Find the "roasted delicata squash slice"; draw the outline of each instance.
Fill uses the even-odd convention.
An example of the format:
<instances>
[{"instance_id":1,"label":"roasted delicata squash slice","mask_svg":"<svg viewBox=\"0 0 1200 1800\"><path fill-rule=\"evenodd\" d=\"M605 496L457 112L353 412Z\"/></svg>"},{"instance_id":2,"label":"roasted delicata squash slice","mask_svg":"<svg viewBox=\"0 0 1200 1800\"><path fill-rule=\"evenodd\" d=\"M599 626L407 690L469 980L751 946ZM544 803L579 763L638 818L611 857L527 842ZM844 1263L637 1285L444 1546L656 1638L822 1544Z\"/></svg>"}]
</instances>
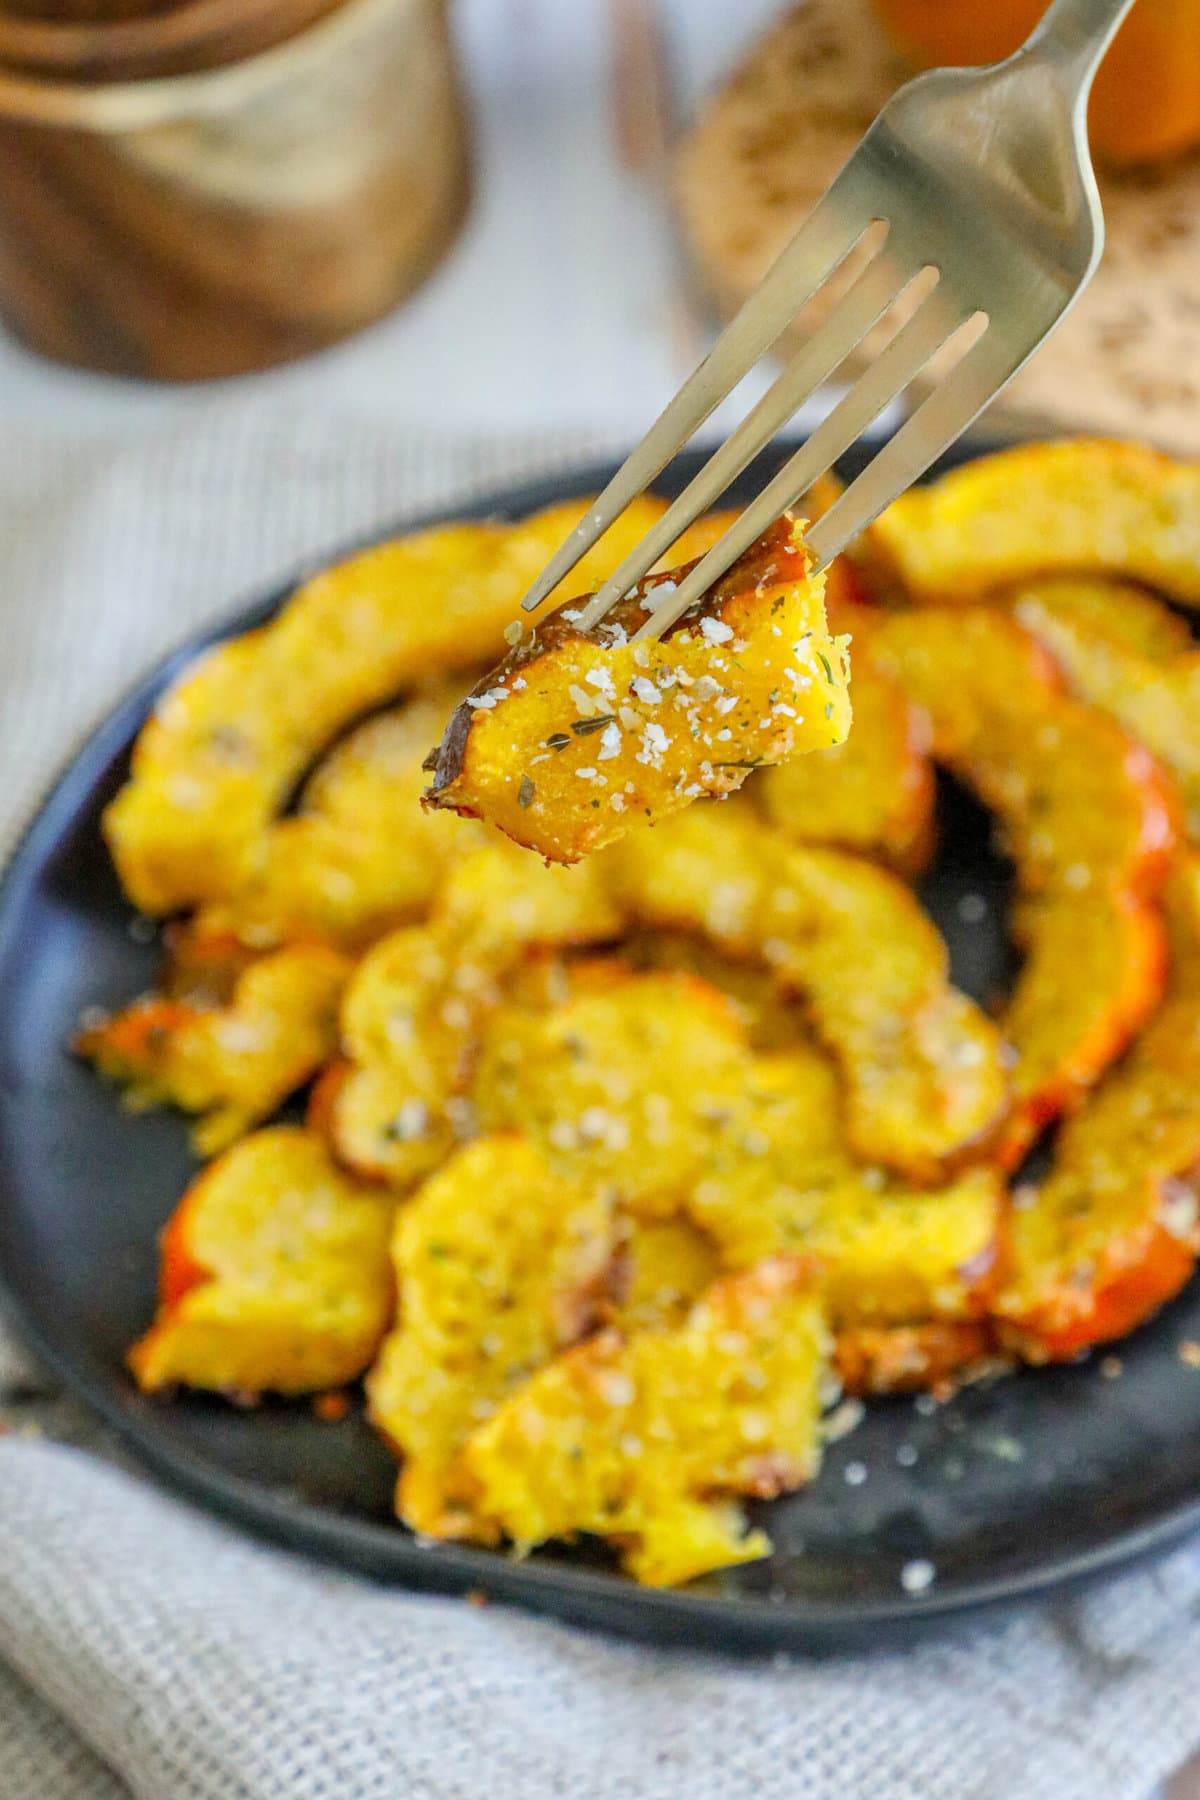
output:
<instances>
[{"instance_id":1,"label":"roasted delicata squash slice","mask_svg":"<svg viewBox=\"0 0 1200 1800\"><path fill-rule=\"evenodd\" d=\"M919 1189L853 1159L847 1150L838 1115L836 1074L828 1060L811 1046L757 1060L748 1078L738 1115L686 1203L687 1213L713 1240L726 1267L742 1268L781 1253L810 1253L816 1260L833 1325L892 1324L980 1316L994 1263L1004 1192L1002 1178L991 1168L972 1169L941 1188Z\"/></svg>"},{"instance_id":2,"label":"roasted delicata squash slice","mask_svg":"<svg viewBox=\"0 0 1200 1800\"><path fill-rule=\"evenodd\" d=\"M341 1042L344 1053L358 1063L381 1063L404 1072L416 1084L432 1069L436 1086L463 1073L468 1035L477 1013L488 997L488 983L483 971L460 969L442 941L428 926L411 926L390 934L363 957L344 995L340 1016Z\"/></svg>"},{"instance_id":3,"label":"roasted delicata squash slice","mask_svg":"<svg viewBox=\"0 0 1200 1800\"><path fill-rule=\"evenodd\" d=\"M1044 1125L1076 1108L1102 1072L1121 1055L1160 1001L1166 968L1166 950L1160 910L1127 893L1104 889L1081 897L1063 891L1040 896L1016 907L1010 926L1023 955L1021 971L1003 1014L1003 1027L1019 1058L1012 1073L1017 1105L1007 1137L1005 1160L1012 1166Z\"/></svg>"},{"instance_id":4,"label":"roasted delicata squash slice","mask_svg":"<svg viewBox=\"0 0 1200 1800\"><path fill-rule=\"evenodd\" d=\"M1179 785L1191 837L1200 837L1200 656L1178 616L1139 595L1145 603L1183 631L1184 646L1171 653L1149 649L1149 631L1136 642L1133 629L1122 635L1111 618L1095 609L1089 617L1062 605L1060 589L1064 584L1049 583L1018 590L1011 601L1016 618L1051 652L1074 694L1110 715L1160 759ZM1115 589L1126 598L1134 591Z\"/></svg>"},{"instance_id":5,"label":"roasted delicata squash slice","mask_svg":"<svg viewBox=\"0 0 1200 1800\"><path fill-rule=\"evenodd\" d=\"M949 984L946 947L912 894L897 878L863 859L828 850L793 848L737 801L719 807L700 807L657 828L633 833L608 856L609 879L625 907L647 926L704 934L730 954L765 960L783 991L804 996L814 1032L834 1056L842 1075L845 1130L854 1154L923 1180L987 1142L1005 1117L1008 1101L1005 1048L999 1033L976 1006Z\"/></svg>"},{"instance_id":6,"label":"roasted delicata squash slice","mask_svg":"<svg viewBox=\"0 0 1200 1800\"><path fill-rule=\"evenodd\" d=\"M450 864L484 842L482 829L467 822L428 815L417 804L428 780L423 765L431 745L437 742L454 703L449 687L418 691L405 705L367 720L329 753L306 784L297 811L265 828L253 874L229 899L203 909L200 925L210 931L226 931L257 947L312 940L357 950L396 927L421 918L429 908Z\"/></svg>"},{"instance_id":7,"label":"roasted delicata squash slice","mask_svg":"<svg viewBox=\"0 0 1200 1800\"><path fill-rule=\"evenodd\" d=\"M827 632L821 579L813 579L799 526L785 517L662 640L632 641L663 585L677 584L687 570L647 578L592 632L578 629L578 603L539 621L455 712L443 740L427 804L484 819L553 862L572 863L625 833L632 821L666 817L702 795L723 795L742 785L750 768L844 741L850 722L846 648Z\"/></svg>"},{"instance_id":8,"label":"roasted delicata squash slice","mask_svg":"<svg viewBox=\"0 0 1200 1800\"><path fill-rule=\"evenodd\" d=\"M1000 817L1026 893L1061 887L1080 894L1103 878L1136 894L1159 891L1173 845L1175 793L1149 755L1109 721L1066 695L1051 661L1020 624L994 608L953 609L931 607L888 616L877 625L872 644L931 721L934 754L961 774Z\"/></svg>"},{"instance_id":9,"label":"roasted delicata squash slice","mask_svg":"<svg viewBox=\"0 0 1200 1800\"><path fill-rule=\"evenodd\" d=\"M876 627L872 647L931 718L935 754L971 786L1000 819L1023 896L1012 927L1027 956L1003 1023L1016 1049L1014 1155L1045 1122L1074 1105L1152 1012L1161 991L1164 957L1156 900L1174 841L1177 806L1175 791L1147 752L1102 715L1063 692L1044 652L1013 618L994 608L928 608L893 614Z\"/></svg>"},{"instance_id":10,"label":"roasted delicata squash slice","mask_svg":"<svg viewBox=\"0 0 1200 1800\"><path fill-rule=\"evenodd\" d=\"M732 1004L708 983L682 973L627 974L615 969L599 986L586 985L563 1005L538 1013L523 1007L499 1010L485 1033L471 1097L483 1130L518 1123L552 1163L575 1179L609 1184L628 1209L644 1217L669 1216L714 1152L733 1115L751 1063L742 1027Z\"/></svg>"},{"instance_id":11,"label":"roasted delicata squash slice","mask_svg":"<svg viewBox=\"0 0 1200 1800\"><path fill-rule=\"evenodd\" d=\"M821 1306L802 1259L780 1258L718 1283L679 1326L624 1334L612 1329L560 1357L515 1391L469 1441L463 1460L475 1484L474 1510L481 1531L491 1526L522 1547L583 1532L602 1536L617 1548L627 1569L642 1583L665 1586L770 1554L770 1542L762 1530L748 1530L739 1496L769 1497L804 1485L818 1469L821 1398L828 1370L828 1335Z\"/></svg>"},{"instance_id":12,"label":"roasted delicata squash slice","mask_svg":"<svg viewBox=\"0 0 1200 1800\"><path fill-rule=\"evenodd\" d=\"M1068 1359L1091 1345L1129 1332L1177 1292L1191 1273L1200 1239L1194 1176L1200 1164L1200 861L1189 855L1173 876L1168 889L1170 976L1164 1003L1121 1065L1109 1074L1059 1136L1053 1170L1041 1187L1019 1192L1011 1220L1011 1271L996 1304L1008 1338L1031 1361Z\"/></svg>"},{"instance_id":13,"label":"roasted delicata squash slice","mask_svg":"<svg viewBox=\"0 0 1200 1800\"><path fill-rule=\"evenodd\" d=\"M397 1512L414 1529L437 1537L469 1532L471 1484L460 1467L461 1449L474 1431L517 1386L595 1323L613 1265L616 1240L612 1200L597 1188L573 1187L553 1172L533 1146L514 1135L478 1141L460 1150L414 1197L397 1219L393 1248L399 1315L367 1382L372 1421L405 1460L397 1489Z\"/></svg>"},{"instance_id":14,"label":"roasted delicata squash slice","mask_svg":"<svg viewBox=\"0 0 1200 1800\"><path fill-rule=\"evenodd\" d=\"M347 958L323 946L294 946L266 956L239 973L227 1004L209 1009L157 995L149 995L77 1036L75 1048L108 1076L124 1084L126 1102L134 1111L165 1102L200 1116L192 1134L198 1151L212 1155L270 1116L290 1094L307 1082L336 1050L338 1004L352 965Z\"/></svg>"},{"instance_id":15,"label":"roasted delicata squash slice","mask_svg":"<svg viewBox=\"0 0 1200 1800\"><path fill-rule=\"evenodd\" d=\"M919 870L932 847L935 787L922 718L898 684L878 668L856 629L854 633L853 728L843 744L792 759L753 778L747 790L779 832L796 843L830 845L881 858L908 875Z\"/></svg>"},{"instance_id":16,"label":"roasted delicata squash slice","mask_svg":"<svg viewBox=\"0 0 1200 1800\"><path fill-rule=\"evenodd\" d=\"M1000 597L1025 627L1047 647L1061 665L1054 634L1061 629L1069 644L1071 632L1095 634L1108 644L1154 662L1166 662L1193 649L1194 641L1185 617L1141 587L1117 580L1058 576L1022 584Z\"/></svg>"},{"instance_id":17,"label":"roasted delicata squash slice","mask_svg":"<svg viewBox=\"0 0 1200 1800\"><path fill-rule=\"evenodd\" d=\"M342 1007L343 1064L332 1068L317 1089L311 1121L329 1134L339 1156L357 1173L404 1188L431 1172L470 1125L461 1089L485 1016L498 1002L508 978L529 951L601 942L616 935L622 918L595 871L540 867L512 845L499 840L464 857L447 876L427 925L404 928L377 943L359 965Z\"/></svg>"},{"instance_id":18,"label":"roasted delicata squash slice","mask_svg":"<svg viewBox=\"0 0 1200 1800\"><path fill-rule=\"evenodd\" d=\"M428 679L483 664L502 649L504 630L531 582L589 503L580 501L558 505L513 527L492 523L442 525L377 546L330 567L303 585L271 624L210 650L170 688L136 742L130 779L105 813L105 834L128 896L145 912L161 915L198 902L224 900L253 878L263 847L263 832L314 757L355 718ZM575 571L581 582L599 585L663 512L663 503L647 495L633 504Z\"/></svg>"},{"instance_id":19,"label":"roasted delicata squash slice","mask_svg":"<svg viewBox=\"0 0 1200 1800\"><path fill-rule=\"evenodd\" d=\"M322 1140L301 1128L280 1126L261 1131L240 1143L207 1168L185 1195L162 1236L159 1311L152 1327L130 1352L129 1362L140 1387L148 1392L178 1384L247 1398L267 1392L299 1394L337 1387L358 1377L373 1358L388 1323L394 1294L388 1250L392 1208L388 1196L358 1184L334 1165Z\"/></svg>"},{"instance_id":20,"label":"roasted delicata squash slice","mask_svg":"<svg viewBox=\"0 0 1200 1800\"><path fill-rule=\"evenodd\" d=\"M611 1320L624 1333L679 1323L722 1272L718 1251L711 1238L681 1214L673 1218L628 1220L619 1253L613 1300L609 1309Z\"/></svg>"},{"instance_id":21,"label":"roasted delicata squash slice","mask_svg":"<svg viewBox=\"0 0 1200 1800\"><path fill-rule=\"evenodd\" d=\"M469 1055L483 1013L496 999L488 972L456 961L441 938L426 926L412 926L391 934L366 953L346 991L341 1010L342 1063L333 1065L316 1089L309 1122L326 1130L339 1158L359 1175L406 1189L433 1171L450 1153L463 1120L455 1105L466 1075Z\"/></svg>"},{"instance_id":22,"label":"roasted delicata squash slice","mask_svg":"<svg viewBox=\"0 0 1200 1800\"><path fill-rule=\"evenodd\" d=\"M404 1070L378 1065L358 1066L345 1058L329 1065L313 1088L306 1117L309 1127L326 1138L341 1163L362 1179L385 1184L403 1194L437 1168L452 1151L457 1140L465 1134L465 1115L456 1110L456 1096L450 1085L425 1097L419 1090L435 1088L433 1075L420 1083L417 1092Z\"/></svg>"},{"instance_id":23,"label":"roasted delicata squash slice","mask_svg":"<svg viewBox=\"0 0 1200 1800\"><path fill-rule=\"evenodd\" d=\"M527 948L598 944L618 936L626 920L599 864L567 869L556 866L540 866L516 846L492 834L494 839L453 866L441 888L431 916L431 925L452 945L459 960L494 969L507 967Z\"/></svg>"},{"instance_id":24,"label":"roasted delicata squash slice","mask_svg":"<svg viewBox=\"0 0 1200 1800\"><path fill-rule=\"evenodd\" d=\"M1134 444L1103 440L1077 440L1020 446L971 462L925 487L912 488L883 514L868 534L872 551L888 565L911 595L928 601L975 597L991 589L1050 573L1081 573L1123 576L1143 582L1190 606L1200 603L1200 464L1184 462Z\"/></svg>"},{"instance_id":25,"label":"roasted delicata squash slice","mask_svg":"<svg viewBox=\"0 0 1200 1800\"><path fill-rule=\"evenodd\" d=\"M655 1322L652 1299L670 1316L669 1296L688 1296L700 1269L743 1268L780 1252L815 1254L835 1325L840 1329L979 1319L992 1278L1004 1191L1000 1175L989 1169L973 1170L936 1189L923 1190L855 1161L844 1142L836 1074L827 1059L810 1045L762 1058L751 1053L736 1005L698 977L679 973L626 973L615 963L569 972L570 993L559 1005L502 1007L487 1027L472 1097L482 1129L495 1131L520 1123L555 1169L573 1180L610 1186L634 1222L624 1261L636 1278L617 1320Z\"/></svg>"},{"instance_id":26,"label":"roasted delicata squash slice","mask_svg":"<svg viewBox=\"0 0 1200 1800\"><path fill-rule=\"evenodd\" d=\"M782 1252L812 1255L841 1355L843 1336L851 1342L847 1365L856 1371L851 1385L872 1390L918 1383L929 1373L910 1354L914 1335L934 1326L971 1324L971 1331L946 1338L977 1357L981 1328L995 1276L1005 1203L1004 1183L994 1168L971 1169L937 1188L922 1189L853 1160L846 1147L838 1113L837 1081L832 1066L818 1051L808 1046L758 1060L744 1088L742 1104L685 1203L689 1217L704 1229L727 1268L741 1268ZM872 1344L871 1368L859 1370L868 1341ZM887 1343L892 1331L900 1332L899 1347ZM939 1374L948 1374L943 1348Z\"/></svg>"},{"instance_id":27,"label":"roasted delicata squash slice","mask_svg":"<svg viewBox=\"0 0 1200 1800\"><path fill-rule=\"evenodd\" d=\"M725 953L704 937L675 931L633 932L621 940L619 958L630 969L685 972L704 980L731 1000L752 1051L766 1052L789 1048L809 1038L803 1002L780 987L767 966Z\"/></svg>"}]
</instances>

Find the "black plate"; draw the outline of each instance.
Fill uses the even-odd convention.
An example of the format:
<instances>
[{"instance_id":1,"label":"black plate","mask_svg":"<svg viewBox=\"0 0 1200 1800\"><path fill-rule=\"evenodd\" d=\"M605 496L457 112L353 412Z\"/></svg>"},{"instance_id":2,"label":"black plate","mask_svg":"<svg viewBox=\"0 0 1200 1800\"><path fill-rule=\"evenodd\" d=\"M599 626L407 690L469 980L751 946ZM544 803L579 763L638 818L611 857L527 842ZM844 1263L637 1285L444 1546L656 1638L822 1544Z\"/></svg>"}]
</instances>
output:
<instances>
[{"instance_id":1,"label":"black plate","mask_svg":"<svg viewBox=\"0 0 1200 1800\"><path fill-rule=\"evenodd\" d=\"M149 982L158 955L123 900L97 828L101 810L125 776L130 743L163 685L200 645L193 644L147 678L90 740L53 791L10 866L0 897L0 1267L8 1304L31 1346L158 1474L220 1513L294 1547L408 1585L455 1591L474 1589L553 1614L655 1640L797 1649L873 1644L984 1603L1028 1594L1164 1546L1200 1522L1200 1376L1179 1359L1180 1342L1200 1335L1200 1294L1195 1287L1120 1350L1121 1378L1106 1379L1096 1361L969 1389L942 1408L907 1400L876 1404L856 1432L830 1449L820 1479L805 1493L767 1507L776 1556L669 1594L637 1589L597 1555L550 1551L518 1564L482 1550L419 1546L389 1519L393 1462L357 1413L336 1424L318 1423L305 1405L269 1404L250 1414L198 1396L157 1402L138 1395L122 1371L123 1351L153 1310L156 1234L194 1169L180 1121L164 1114L133 1120L119 1112L112 1091L69 1058L64 1047L84 1007L119 1003ZM957 980L981 998L1012 976L1002 924L1009 873L990 851L986 818L958 790L942 790L943 850L921 893L949 941ZM509 491L473 511L511 517L599 484L608 470L586 469ZM933 1562L937 1578L923 1595L905 1593L900 1572L914 1558ZM278 594L230 621L227 632L260 622L287 596ZM674 491L698 464L685 454L661 480ZM743 499L763 470L739 484Z\"/></svg>"}]
</instances>

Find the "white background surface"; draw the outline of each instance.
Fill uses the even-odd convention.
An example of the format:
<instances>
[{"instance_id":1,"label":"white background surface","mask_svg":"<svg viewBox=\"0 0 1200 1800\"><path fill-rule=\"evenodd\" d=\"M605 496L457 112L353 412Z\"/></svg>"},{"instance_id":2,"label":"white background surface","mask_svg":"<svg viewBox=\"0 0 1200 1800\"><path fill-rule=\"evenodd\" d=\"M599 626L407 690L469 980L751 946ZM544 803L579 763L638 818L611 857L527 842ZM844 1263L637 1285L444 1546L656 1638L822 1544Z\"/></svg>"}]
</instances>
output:
<instances>
[{"instance_id":1,"label":"white background surface","mask_svg":"<svg viewBox=\"0 0 1200 1800\"><path fill-rule=\"evenodd\" d=\"M633 104L628 64L666 99L662 143L688 119L697 99L782 6L781 0L454 0L454 15L474 116L477 158L475 203L462 237L432 281L396 316L342 347L288 368L233 382L159 388L80 374L42 362L0 336L0 418L9 432L29 425L71 436L137 432L231 393L256 389L265 402L295 398L454 430L581 426L638 436L703 348L707 321L692 299L666 206L666 155L629 167L621 158L620 110ZM625 45L626 80L617 81L617 50Z\"/></svg>"}]
</instances>

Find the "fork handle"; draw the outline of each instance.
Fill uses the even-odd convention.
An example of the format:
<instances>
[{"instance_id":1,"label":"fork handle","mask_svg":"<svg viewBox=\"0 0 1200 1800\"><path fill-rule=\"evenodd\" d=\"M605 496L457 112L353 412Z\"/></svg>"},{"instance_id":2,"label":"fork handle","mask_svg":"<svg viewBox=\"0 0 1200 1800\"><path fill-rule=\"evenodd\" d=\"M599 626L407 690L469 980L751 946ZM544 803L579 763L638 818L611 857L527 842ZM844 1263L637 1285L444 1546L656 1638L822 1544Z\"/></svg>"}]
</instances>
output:
<instances>
[{"instance_id":1,"label":"fork handle","mask_svg":"<svg viewBox=\"0 0 1200 1800\"><path fill-rule=\"evenodd\" d=\"M1025 50L1051 59L1073 83L1081 95L1088 94L1097 70L1119 27L1135 0L1053 0L1028 42Z\"/></svg>"}]
</instances>

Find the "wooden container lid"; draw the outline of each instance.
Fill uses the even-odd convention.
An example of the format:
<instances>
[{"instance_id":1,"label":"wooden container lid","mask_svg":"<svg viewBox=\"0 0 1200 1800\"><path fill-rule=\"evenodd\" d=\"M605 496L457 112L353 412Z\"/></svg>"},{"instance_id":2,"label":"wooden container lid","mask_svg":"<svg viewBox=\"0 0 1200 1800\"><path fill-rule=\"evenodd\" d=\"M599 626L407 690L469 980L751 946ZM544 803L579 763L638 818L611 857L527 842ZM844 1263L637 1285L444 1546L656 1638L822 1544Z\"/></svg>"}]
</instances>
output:
<instances>
[{"instance_id":1,"label":"wooden container lid","mask_svg":"<svg viewBox=\"0 0 1200 1800\"><path fill-rule=\"evenodd\" d=\"M735 312L856 146L885 101L913 71L889 48L866 0L805 0L770 30L707 106L679 152L675 191L682 228L699 274L723 315ZM1100 174L1108 243L1100 269L1079 304L1005 392L992 417L1041 429L1079 428L1152 439L1179 450L1200 455L1200 155L1155 168Z\"/></svg>"},{"instance_id":2,"label":"wooden container lid","mask_svg":"<svg viewBox=\"0 0 1200 1800\"><path fill-rule=\"evenodd\" d=\"M339 6L342 0L45 0L17 7L12 0L0 0L0 66L29 77L95 83L161 77L198 71L246 59L287 40Z\"/></svg>"},{"instance_id":3,"label":"wooden container lid","mask_svg":"<svg viewBox=\"0 0 1200 1800\"><path fill-rule=\"evenodd\" d=\"M105 24L138 16L162 14L174 10L184 0L2 0L0 12L22 19L60 24L69 23Z\"/></svg>"}]
</instances>

